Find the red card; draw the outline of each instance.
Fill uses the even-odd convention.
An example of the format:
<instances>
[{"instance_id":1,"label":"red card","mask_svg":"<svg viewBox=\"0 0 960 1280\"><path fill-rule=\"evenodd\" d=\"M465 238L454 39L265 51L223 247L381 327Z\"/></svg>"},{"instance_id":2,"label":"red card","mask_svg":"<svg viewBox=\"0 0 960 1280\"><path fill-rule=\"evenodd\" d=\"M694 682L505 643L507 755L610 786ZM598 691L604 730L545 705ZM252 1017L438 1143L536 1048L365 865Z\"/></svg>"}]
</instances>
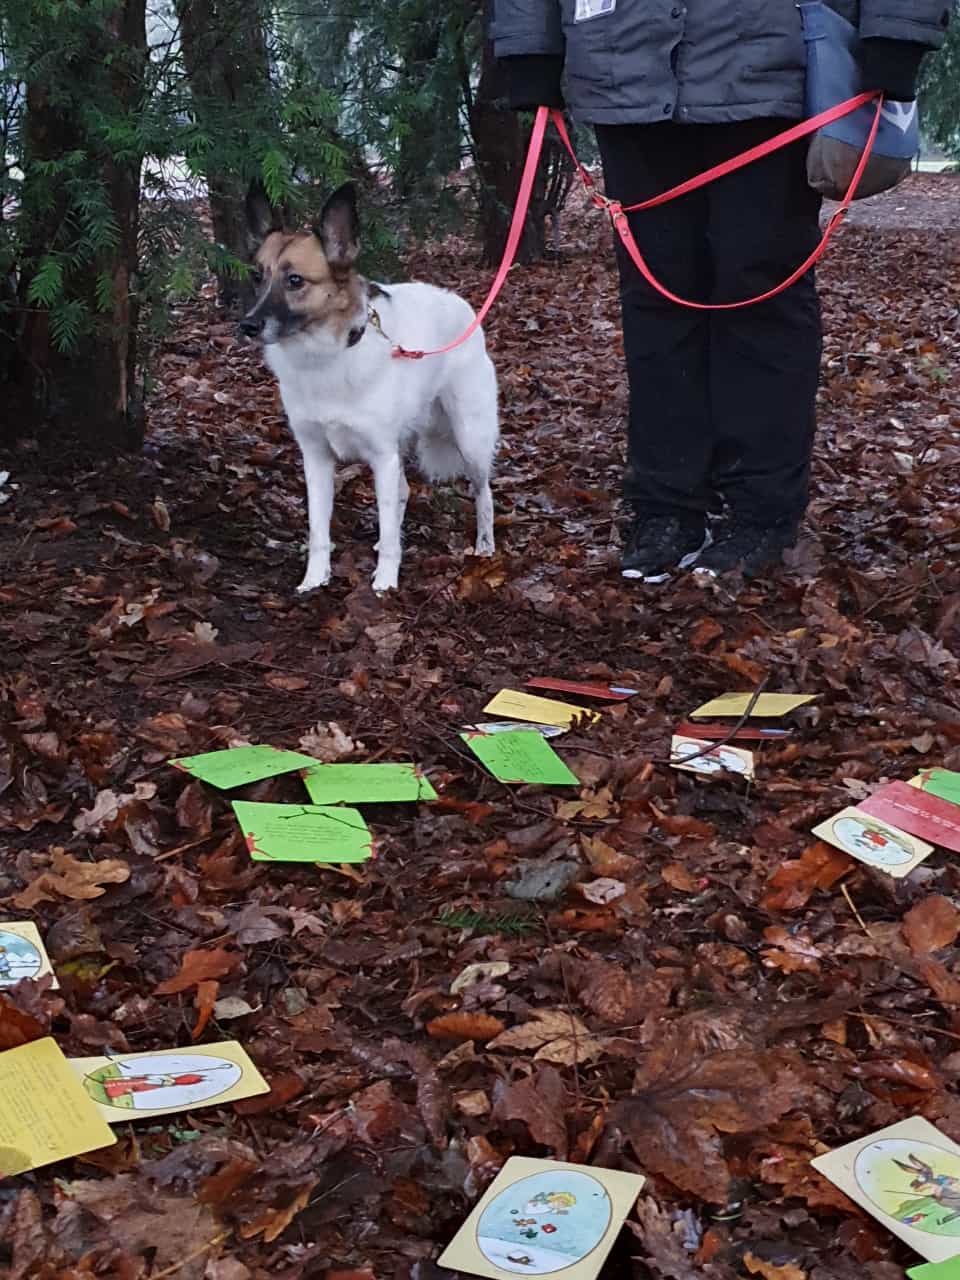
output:
<instances>
[{"instance_id":1,"label":"red card","mask_svg":"<svg viewBox=\"0 0 960 1280\"><path fill-rule=\"evenodd\" d=\"M960 853L960 807L902 782L898 781L880 789L866 800L858 803L858 808L874 817L898 827L902 830L938 846Z\"/></svg>"},{"instance_id":2,"label":"red card","mask_svg":"<svg viewBox=\"0 0 960 1280\"><path fill-rule=\"evenodd\" d=\"M675 734L705 741L739 740L746 741L780 740L790 736L793 731L789 729L774 729L745 726L731 733L732 726L719 723L706 723L684 722L675 729Z\"/></svg>"},{"instance_id":3,"label":"red card","mask_svg":"<svg viewBox=\"0 0 960 1280\"><path fill-rule=\"evenodd\" d=\"M616 702L625 701L637 695L639 691L623 687L601 685L543 677L533 677L526 682L526 687L568 693Z\"/></svg>"}]
</instances>

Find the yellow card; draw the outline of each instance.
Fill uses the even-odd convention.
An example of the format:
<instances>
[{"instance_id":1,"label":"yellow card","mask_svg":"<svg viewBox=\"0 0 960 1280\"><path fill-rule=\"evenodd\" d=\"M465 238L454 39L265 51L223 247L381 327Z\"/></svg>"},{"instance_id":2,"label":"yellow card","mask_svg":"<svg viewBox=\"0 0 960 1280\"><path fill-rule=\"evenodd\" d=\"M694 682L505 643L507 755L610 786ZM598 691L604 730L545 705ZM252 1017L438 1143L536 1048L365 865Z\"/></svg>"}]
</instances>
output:
<instances>
[{"instance_id":1,"label":"yellow card","mask_svg":"<svg viewBox=\"0 0 960 1280\"><path fill-rule=\"evenodd\" d=\"M0 1053L0 1179L115 1144L116 1137L91 1103L57 1044L51 1037Z\"/></svg>"},{"instance_id":2,"label":"yellow card","mask_svg":"<svg viewBox=\"0 0 960 1280\"><path fill-rule=\"evenodd\" d=\"M935 850L932 846L888 823L883 822L855 807L849 807L812 830L814 835L862 862L897 878L905 877Z\"/></svg>"},{"instance_id":3,"label":"yellow card","mask_svg":"<svg viewBox=\"0 0 960 1280\"><path fill-rule=\"evenodd\" d=\"M674 734L671 745L671 766L676 769L708 776L714 776L724 773L737 775L753 780L755 776L754 756L752 752L725 744L711 747L711 743Z\"/></svg>"},{"instance_id":4,"label":"yellow card","mask_svg":"<svg viewBox=\"0 0 960 1280\"><path fill-rule=\"evenodd\" d=\"M513 690L502 690L484 708L484 712L512 719L537 722L553 726L561 726L568 729L575 726L578 722L593 723L601 718L597 712L551 699L544 698Z\"/></svg>"},{"instance_id":5,"label":"yellow card","mask_svg":"<svg viewBox=\"0 0 960 1280\"><path fill-rule=\"evenodd\" d=\"M943 1262L960 1254L960 1147L929 1122L917 1116L884 1129L813 1160L811 1165L909 1246L931 1262Z\"/></svg>"},{"instance_id":6,"label":"yellow card","mask_svg":"<svg viewBox=\"0 0 960 1280\"><path fill-rule=\"evenodd\" d=\"M0 988L11 986L25 978L34 979L54 973L36 925L31 922L0 922ZM52 986L59 986L54 976Z\"/></svg>"},{"instance_id":7,"label":"yellow card","mask_svg":"<svg viewBox=\"0 0 960 1280\"><path fill-rule=\"evenodd\" d=\"M814 701L817 695L795 694L765 694L760 695L750 713L751 718L781 718L799 707ZM726 717L740 717L746 712L754 696L753 693L731 693L723 695L704 704L690 714L697 718Z\"/></svg>"},{"instance_id":8,"label":"yellow card","mask_svg":"<svg viewBox=\"0 0 960 1280\"><path fill-rule=\"evenodd\" d=\"M100 1116L110 1124L224 1104L267 1092L269 1088L244 1050L236 1041L223 1043L107 1057L71 1058L70 1064Z\"/></svg>"},{"instance_id":9,"label":"yellow card","mask_svg":"<svg viewBox=\"0 0 960 1280\"><path fill-rule=\"evenodd\" d=\"M516 1275L546 1275L562 1271L565 1280L595 1280L646 1180L640 1175L543 1159L514 1157L509 1159L438 1261L437 1265L497 1280Z\"/></svg>"}]
</instances>

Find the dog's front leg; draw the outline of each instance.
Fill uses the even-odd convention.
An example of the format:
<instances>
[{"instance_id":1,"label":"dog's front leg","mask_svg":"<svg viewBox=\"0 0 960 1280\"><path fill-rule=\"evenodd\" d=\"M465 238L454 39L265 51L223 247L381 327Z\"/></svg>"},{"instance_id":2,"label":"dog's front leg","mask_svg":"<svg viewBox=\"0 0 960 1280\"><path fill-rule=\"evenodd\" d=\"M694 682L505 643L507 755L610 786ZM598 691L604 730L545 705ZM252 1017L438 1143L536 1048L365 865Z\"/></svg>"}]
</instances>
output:
<instances>
[{"instance_id":1,"label":"dog's front leg","mask_svg":"<svg viewBox=\"0 0 960 1280\"><path fill-rule=\"evenodd\" d=\"M334 495L335 459L326 442L301 435L299 439L303 459L307 496L309 527L309 546L306 573L297 590L302 593L328 584L331 576L331 544L330 533Z\"/></svg>"},{"instance_id":2,"label":"dog's front leg","mask_svg":"<svg viewBox=\"0 0 960 1280\"><path fill-rule=\"evenodd\" d=\"M393 453L376 458L372 463L378 510L379 527L378 558L376 570L372 583L374 591L380 593L397 588L401 554L401 528L404 504L400 499L406 488L405 479L399 454Z\"/></svg>"}]
</instances>

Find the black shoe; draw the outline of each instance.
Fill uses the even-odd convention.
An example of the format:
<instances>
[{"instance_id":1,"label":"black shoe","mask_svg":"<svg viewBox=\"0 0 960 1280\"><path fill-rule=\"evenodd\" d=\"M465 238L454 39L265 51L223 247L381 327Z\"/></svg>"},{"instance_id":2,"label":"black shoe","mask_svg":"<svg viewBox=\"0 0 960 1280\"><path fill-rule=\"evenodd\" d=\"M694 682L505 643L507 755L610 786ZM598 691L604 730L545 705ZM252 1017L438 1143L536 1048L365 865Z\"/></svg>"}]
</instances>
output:
<instances>
[{"instance_id":1,"label":"black shoe","mask_svg":"<svg viewBox=\"0 0 960 1280\"><path fill-rule=\"evenodd\" d=\"M796 524L774 526L764 525L743 517L735 516L723 527L713 543L698 560L695 572L713 576L739 569L748 577L755 577L782 564L782 553L795 544L798 532Z\"/></svg>"},{"instance_id":2,"label":"black shoe","mask_svg":"<svg viewBox=\"0 0 960 1280\"><path fill-rule=\"evenodd\" d=\"M694 564L703 548L709 545L710 537L703 517L684 513L676 515L651 514L637 515L634 519L622 558L622 577L656 582L665 581L673 570L687 568Z\"/></svg>"}]
</instances>

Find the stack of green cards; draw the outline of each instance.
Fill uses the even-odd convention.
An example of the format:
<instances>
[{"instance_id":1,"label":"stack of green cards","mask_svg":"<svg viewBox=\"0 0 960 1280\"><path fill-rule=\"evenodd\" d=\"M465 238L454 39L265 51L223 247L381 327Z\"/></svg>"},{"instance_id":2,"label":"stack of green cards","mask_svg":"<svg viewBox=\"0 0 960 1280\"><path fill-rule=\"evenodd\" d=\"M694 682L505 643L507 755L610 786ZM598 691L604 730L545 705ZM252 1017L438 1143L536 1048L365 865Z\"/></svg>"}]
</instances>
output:
<instances>
[{"instance_id":1,"label":"stack of green cards","mask_svg":"<svg viewBox=\"0 0 960 1280\"><path fill-rule=\"evenodd\" d=\"M285 773L312 767L318 763L314 758L301 753L279 749L265 744L230 749L172 760L172 765L200 780L221 789L230 789Z\"/></svg>"},{"instance_id":2,"label":"stack of green cards","mask_svg":"<svg viewBox=\"0 0 960 1280\"><path fill-rule=\"evenodd\" d=\"M905 1272L910 1280L960 1280L960 1255L942 1263L924 1263Z\"/></svg>"},{"instance_id":3,"label":"stack of green cards","mask_svg":"<svg viewBox=\"0 0 960 1280\"><path fill-rule=\"evenodd\" d=\"M356 863L368 860L373 856L372 835L362 815L356 809L307 805L289 805L235 801L233 807L252 859L258 861L333 863Z\"/></svg>"},{"instance_id":4,"label":"stack of green cards","mask_svg":"<svg viewBox=\"0 0 960 1280\"><path fill-rule=\"evenodd\" d=\"M939 798L955 804L960 805L960 773L942 768L934 768L924 771L909 781L910 785Z\"/></svg>"},{"instance_id":5,"label":"stack of green cards","mask_svg":"<svg viewBox=\"0 0 960 1280\"><path fill-rule=\"evenodd\" d=\"M427 778L422 775L415 765L402 763L379 763L375 764L318 764L304 772L303 779L311 799L315 804L366 803L430 801L437 799L437 794Z\"/></svg>"},{"instance_id":6,"label":"stack of green cards","mask_svg":"<svg viewBox=\"0 0 960 1280\"><path fill-rule=\"evenodd\" d=\"M579 785L579 781L557 754L541 735L525 730L491 735L469 732L460 734L461 738L492 774L501 781L514 784Z\"/></svg>"}]
</instances>

